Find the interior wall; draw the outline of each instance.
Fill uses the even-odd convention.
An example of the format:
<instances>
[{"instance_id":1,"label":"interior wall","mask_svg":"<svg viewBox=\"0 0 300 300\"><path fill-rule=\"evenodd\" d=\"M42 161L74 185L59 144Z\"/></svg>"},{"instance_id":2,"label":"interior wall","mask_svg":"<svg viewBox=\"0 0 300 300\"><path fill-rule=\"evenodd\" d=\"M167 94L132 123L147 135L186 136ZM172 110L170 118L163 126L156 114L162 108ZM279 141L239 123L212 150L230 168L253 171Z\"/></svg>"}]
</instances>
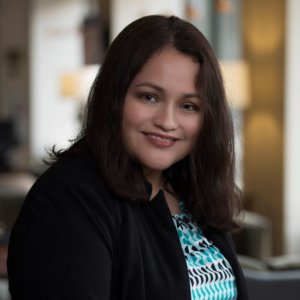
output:
<instances>
[{"instance_id":1,"label":"interior wall","mask_svg":"<svg viewBox=\"0 0 300 300\"><path fill-rule=\"evenodd\" d=\"M81 28L84 18L88 11L88 2L81 0L32 0L31 19L30 29L31 33L30 45L31 49L30 55L31 59L31 91L30 96L31 104L30 108L31 126L30 139L31 151L31 162L32 166L38 165L47 154L46 149L56 145L61 149L69 145L69 140L75 138L78 132L80 124L78 119L79 107L79 103L70 98L64 98L61 93L60 84L60 79L64 73L71 72L81 67L84 61L84 55L83 38L81 32Z\"/></svg>"},{"instance_id":2,"label":"interior wall","mask_svg":"<svg viewBox=\"0 0 300 300\"><path fill-rule=\"evenodd\" d=\"M125 0L112 0L111 3L110 17L111 21L110 26L111 40L115 38L118 33L127 25L134 20L145 15L152 14L173 14L178 16L183 17L185 13L185 0L163 0L165 1L157 0Z\"/></svg>"},{"instance_id":3,"label":"interior wall","mask_svg":"<svg viewBox=\"0 0 300 300\"><path fill-rule=\"evenodd\" d=\"M283 146L284 132L283 128L284 116L284 66L285 0L244 0L243 9L244 36L245 42L244 49L246 58L250 65L251 87L252 95L250 107L245 111L244 120L244 188L247 207L253 211L269 217L273 223L273 251L275 255L282 253L283 249Z\"/></svg>"},{"instance_id":4,"label":"interior wall","mask_svg":"<svg viewBox=\"0 0 300 300\"><path fill-rule=\"evenodd\" d=\"M9 117L12 115L16 105L21 95L22 95L22 100L27 91L26 79L27 73L27 49L28 27L28 19L27 15L28 11L28 1L8 0L0 0L0 7L0 70L0 100L0 117Z\"/></svg>"},{"instance_id":5,"label":"interior wall","mask_svg":"<svg viewBox=\"0 0 300 300\"><path fill-rule=\"evenodd\" d=\"M285 201L284 206L284 214L285 252L288 254L300 254L300 227L299 223L300 199L300 160L299 156L300 152L300 120L299 116L300 108L300 100L299 102L300 89L299 83L300 73L300 1L296 0L287 0L287 17L286 40L286 78L285 82L286 86L285 99L286 99L285 110L285 160L284 197Z\"/></svg>"},{"instance_id":6,"label":"interior wall","mask_svg":"<svg viewBox=\"0 0 300 300\"><path fill-rule=\"evenodd\" d=\"M13 121L15 134L18 143L10 157L10 167L14 169L22 170L27 168L28 163L29 149L28 139L29 133L29 127L28 112L29 108L28 89L28 48L29 0L20 1L16 0L1 0L0 3L0 119L8 119Z\"/></svg>"}]
</instances>

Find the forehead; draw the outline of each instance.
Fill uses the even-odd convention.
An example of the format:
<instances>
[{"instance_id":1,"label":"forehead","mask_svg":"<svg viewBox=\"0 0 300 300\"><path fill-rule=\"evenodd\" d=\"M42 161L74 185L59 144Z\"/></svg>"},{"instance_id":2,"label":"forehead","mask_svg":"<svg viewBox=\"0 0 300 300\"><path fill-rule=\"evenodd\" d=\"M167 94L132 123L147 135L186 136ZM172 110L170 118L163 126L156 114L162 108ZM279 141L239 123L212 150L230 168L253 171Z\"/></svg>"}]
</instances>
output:
<instances>
[{"instance_id":1,"label":"forehead","mask_svg":"<svg viewBox=\"0 0 300 300\"><path fill-rule=\"evenodd\" d=\"M167 47L156 53L148 59L141 69L138 73L133 80L131 85L139 84L144 81L149 81L152 83L160 85L166 84L168 87L172 82L174 86L175 85L184 87L190 89L195 89L195 83L196 77L199 71L199 64L192 57L182 53L172 47Z\"/></svg>"}]
</instances>

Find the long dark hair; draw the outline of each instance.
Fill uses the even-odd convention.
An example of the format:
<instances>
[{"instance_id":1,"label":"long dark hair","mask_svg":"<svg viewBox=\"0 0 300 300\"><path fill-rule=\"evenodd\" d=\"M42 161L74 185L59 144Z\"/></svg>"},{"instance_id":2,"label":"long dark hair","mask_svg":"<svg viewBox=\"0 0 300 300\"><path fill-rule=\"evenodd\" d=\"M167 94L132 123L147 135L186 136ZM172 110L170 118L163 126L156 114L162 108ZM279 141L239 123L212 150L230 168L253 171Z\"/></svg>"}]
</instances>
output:
<instances>
[{"instance_id":1,"label":"long dark hair","mask_svg":"<svg viewBox=\"0 0 300 300\"><path fill-rule=\"evenodd\" d=\"M81 132L69 149L52 153L52 157L56 159L78 153L89 153L96 162L104 180L110 190L119 197L131 201L148 201L145 183L145 179L141 167L133 161L125 150L121 135L122 113L125 96L130 83L145 63L153 54L167 46L172 46L182 53L190 56L201 64L200 70L196 80L196 86L204 101L204 122L196 145L192 152L185 158L164 171L164 177L173 188L176 194L185 201L185 205L197 222L203 226L211 226L224 230L232 228L234 215L239 212L240 195L234 181L234 152L233 127L230 113L226 99L219 65L211 46L201 32L191 24L174 16L169 17L156 15L141 18L128 25L116 38L111 44L104 61L91 89L88 100L85 123Z\"/></svg>"}]
</instances>

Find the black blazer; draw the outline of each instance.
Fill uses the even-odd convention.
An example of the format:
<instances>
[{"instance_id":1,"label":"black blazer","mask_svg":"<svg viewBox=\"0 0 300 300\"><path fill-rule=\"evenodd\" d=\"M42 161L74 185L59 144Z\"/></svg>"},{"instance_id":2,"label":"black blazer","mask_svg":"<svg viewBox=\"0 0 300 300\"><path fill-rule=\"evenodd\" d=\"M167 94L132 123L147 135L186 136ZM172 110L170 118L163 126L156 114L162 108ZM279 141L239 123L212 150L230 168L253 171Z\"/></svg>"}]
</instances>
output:
<instances>
[{"instance_id":1,"label":"black blazer","mask_svg":"<svg viewBox=\"0 0 300 300\"><path fill-rule=\"evenodd\" d=\"M8 257L8 265L9 287L13 300L22 299L39 300L43 299L60 300L64 299L117 300L187 300L191 299L187 267L178 236L162 191L149 202L136 204L121 200L112 195L103 183L93 161L85 156L74 158L63 159L47 170L37 181L27 196L11 235ZM238 264L231 239L227 234L210 228L204 233L221 251L231 264L236 278L238 290L238 299L247 299L244 277Z\"/></svg>"}]
</instances>

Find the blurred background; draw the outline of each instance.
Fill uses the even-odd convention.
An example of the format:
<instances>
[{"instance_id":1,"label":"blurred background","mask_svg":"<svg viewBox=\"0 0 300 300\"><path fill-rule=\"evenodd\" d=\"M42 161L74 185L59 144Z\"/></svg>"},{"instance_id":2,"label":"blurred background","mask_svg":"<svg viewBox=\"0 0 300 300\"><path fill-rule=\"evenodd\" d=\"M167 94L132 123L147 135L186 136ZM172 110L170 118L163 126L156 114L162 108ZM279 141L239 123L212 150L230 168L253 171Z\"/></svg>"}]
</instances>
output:
<instances>
[{"instance_id":1,"label":"blurred background","mask_svg":"<svg viewBox=\"0 0 300 300\"><path fill-rule=\"evenodd\" d=\"M201 30L213 46L222 67L226 89L235 124L237 160L237 182L244 194L245 215L241 230L233 235L241 263L245 271L252 299L281 299L283 292L290 291L290 299L300 299L300 220L298 216L300 211L300 98L300 55L300 1L296 0L81 0L0 0L0 278L0 300L8 299L6 265L7 244L10 231L27 192L35 180L47 167L41 162L47 155L47 149L56 144L58 148L65 148L77 134L81 124L83 109L89 88L111 41L129 22L144 15L153 14L173 14L188 20Z\"/></svg>"}]
</instances>

